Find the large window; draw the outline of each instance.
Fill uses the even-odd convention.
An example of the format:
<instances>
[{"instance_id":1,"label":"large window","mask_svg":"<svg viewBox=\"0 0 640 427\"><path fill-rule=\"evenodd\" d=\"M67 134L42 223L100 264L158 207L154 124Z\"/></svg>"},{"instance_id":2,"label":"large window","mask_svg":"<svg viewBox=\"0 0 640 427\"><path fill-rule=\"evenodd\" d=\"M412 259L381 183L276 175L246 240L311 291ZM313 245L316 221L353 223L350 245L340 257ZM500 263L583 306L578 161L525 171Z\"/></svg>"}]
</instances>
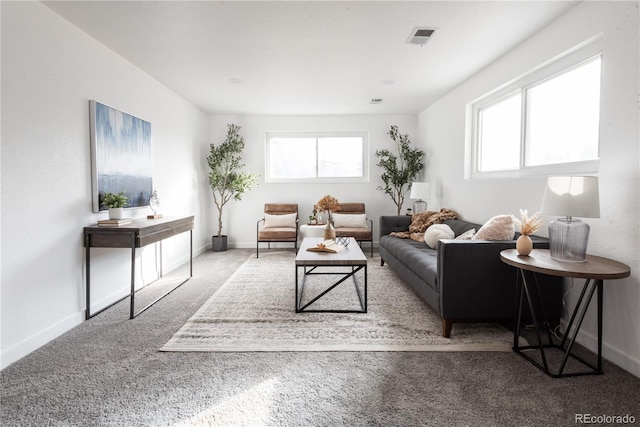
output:
<instances>
[{"instance_id":1,"label":"large window","mask_svg":"<svg viewBox=\"0 0 640 427\"><path fill-rule=\"evenodd\" d=\"M267 133L266 144L266 158L267 182L366 182L368 178L368 155L366 134L361 132L305 132L287 133Z\"/></svg>"},{"instance_id":2,"label":"large window","mask_svg":"<svg viewBox=\"0 0 640 427\"><path fill-rule=\"evenodd\" d=\"M471 147L470 177L518 176L553 173L596 172L599 152L600 83L601 55L593 53L595 45L589 49L580 51L542 68L471 104L468 110L472 115L469 143Z\"/></svg>"}]
</instances>

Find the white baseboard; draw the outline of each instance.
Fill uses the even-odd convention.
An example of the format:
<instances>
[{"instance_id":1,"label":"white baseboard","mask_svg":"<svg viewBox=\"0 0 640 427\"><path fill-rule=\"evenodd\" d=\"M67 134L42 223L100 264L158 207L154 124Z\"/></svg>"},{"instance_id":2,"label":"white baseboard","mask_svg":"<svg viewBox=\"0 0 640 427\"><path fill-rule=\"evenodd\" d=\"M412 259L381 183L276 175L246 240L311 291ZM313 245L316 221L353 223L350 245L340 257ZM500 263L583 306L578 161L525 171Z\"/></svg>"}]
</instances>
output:
<instances>
[{"instance_id":1,"label":"white baseboard","mask_svg":"<svg viewBox=\"0 0 640 427\"><path fill-rule=\"evenodd\" d=\"M5 350L0 354L0 370L5 368L77 326L85 321L85 309L81 311L73 314L43 330L40 331ZM124 286L123 288L104 298L97 302L93 303L91 309L93 313L128 294L129 286ZM182 257L178 257L167 263L165 269L167 273L176 269L189 262L188 253ZM194 258L203 253L207 250L206 244L193 251Z\"/></svg>"},{"instance_id":2,"label":"white baseboard","mask_svg":"<svg viewBox=\"0 0 640 427\"><path fill-rule=\"evenodd\" d=\"M43 330L31 336L26 338L20 342L3 351L0 357L0 369L3 369L58 337L85 321L84 320L84 310L73 314Z\"/></svg>"}]
</instances>

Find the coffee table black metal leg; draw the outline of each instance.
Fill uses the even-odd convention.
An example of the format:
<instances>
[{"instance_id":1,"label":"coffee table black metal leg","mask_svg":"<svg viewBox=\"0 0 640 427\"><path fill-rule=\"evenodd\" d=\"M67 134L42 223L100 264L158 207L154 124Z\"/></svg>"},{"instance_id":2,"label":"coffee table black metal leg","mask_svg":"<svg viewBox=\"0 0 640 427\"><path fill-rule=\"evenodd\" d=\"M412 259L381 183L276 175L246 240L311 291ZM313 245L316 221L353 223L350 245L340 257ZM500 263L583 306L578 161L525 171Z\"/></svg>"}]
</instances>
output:
<instances>
[{"instance_id":1,"label":"coffee table black metal leg","mask_svg":"<svg viewBox=\"0 0 640 427\"><path fill-rule=\"evenodd\" d=\"M314 272L314 270L321 266L312 266L307 272L307 266L304 266L304 272L300 291L298 291L298 273L296 268L296 313L307 312L343 313L366 313L367 307L366 299L367 275L366 265L364 266L352 266L352 272L330 273ZM307 308L349 278L353 280L355 285L361 308L360 310L316 310ZM343 275L343 277L305 304L302 306L302 296L304 291L306 276L311 274L326 275ZM365 276L365 292L363 297L359 288L355 274L364 268Z\"/></svg>"},{"instance_id":2,"label":"coffee table black metal leg","mask_svg":"<svg viewBox=\"0 0 640 427\"><path fill-rule=\"evenodd\" d=\"M352 266L352 275L351 273L353 280L355 289L359 299L360 305L362 312L367 312L366 299L366 266L364 267L365 269L365 292L364 301L362 295L362 294L360 290L358 280L356 274L363 267L360 267L356 269L356 267Z\"/></svg>"}]
</instances>

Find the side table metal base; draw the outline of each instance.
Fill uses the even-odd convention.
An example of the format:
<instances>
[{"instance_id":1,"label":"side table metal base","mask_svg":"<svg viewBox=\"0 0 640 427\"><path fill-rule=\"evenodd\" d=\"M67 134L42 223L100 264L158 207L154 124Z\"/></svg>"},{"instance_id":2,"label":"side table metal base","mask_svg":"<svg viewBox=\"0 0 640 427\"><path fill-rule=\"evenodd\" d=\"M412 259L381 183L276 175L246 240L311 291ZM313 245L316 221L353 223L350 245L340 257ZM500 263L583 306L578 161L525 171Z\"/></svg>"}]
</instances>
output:
<instances>
[{"instance_id":1,"label":"side table metal base","mask_svg":"<svg viewBox=\"0 0 640 427\"><path fill-rule=\"evenodd\" d=\"M600 375L604 373L602 369L602 310L603 284L602 280L586 279L581 293L562 338L559 344L554 342L554 337L551 333L537 283L534 276L533 286L527 282L525 271L521 269L522 286L518 288L518 310L513 349L518 354L548 375L555 378L588 375ZM597 289L597 303L598 341L597 362L595 366L572 352L575 341L593 296ZM535 327L537 345L520 346L518 338L521 330L523 302L525 294ZM562 357L560 365L556 372L551 372L548 354L545 350L561 351ZM565 368L570 357L591 369L587 371L564 373ZM538 321L534 303L534 288L542 313L542 322ZM527 354L527 350L538 350L542 363ZM541 332L541 328L545 328L548 342L543 344ZM571 332L577 318L575 329Z\"/></svg>"}]
</instances>

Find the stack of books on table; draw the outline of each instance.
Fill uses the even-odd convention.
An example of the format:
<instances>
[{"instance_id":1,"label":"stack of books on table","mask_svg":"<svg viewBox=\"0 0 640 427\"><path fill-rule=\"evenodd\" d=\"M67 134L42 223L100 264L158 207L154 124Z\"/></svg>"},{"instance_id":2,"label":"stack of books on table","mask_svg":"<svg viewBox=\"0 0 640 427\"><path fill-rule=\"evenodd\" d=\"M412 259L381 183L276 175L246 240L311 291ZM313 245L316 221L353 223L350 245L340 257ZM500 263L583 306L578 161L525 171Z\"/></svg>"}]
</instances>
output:
<instances>
[{"instance_id":1,"label":"stack of books on table","mask_svg":"<svg viewBox=\"0 0 640 427\"><path fill-rule=\"evenodd\" d=\"M107 219L105 220L99 220L98 223L99 226L110 227L117 227L128 224L132 223L131 219Z\"/></svg>"}]
</instances>

